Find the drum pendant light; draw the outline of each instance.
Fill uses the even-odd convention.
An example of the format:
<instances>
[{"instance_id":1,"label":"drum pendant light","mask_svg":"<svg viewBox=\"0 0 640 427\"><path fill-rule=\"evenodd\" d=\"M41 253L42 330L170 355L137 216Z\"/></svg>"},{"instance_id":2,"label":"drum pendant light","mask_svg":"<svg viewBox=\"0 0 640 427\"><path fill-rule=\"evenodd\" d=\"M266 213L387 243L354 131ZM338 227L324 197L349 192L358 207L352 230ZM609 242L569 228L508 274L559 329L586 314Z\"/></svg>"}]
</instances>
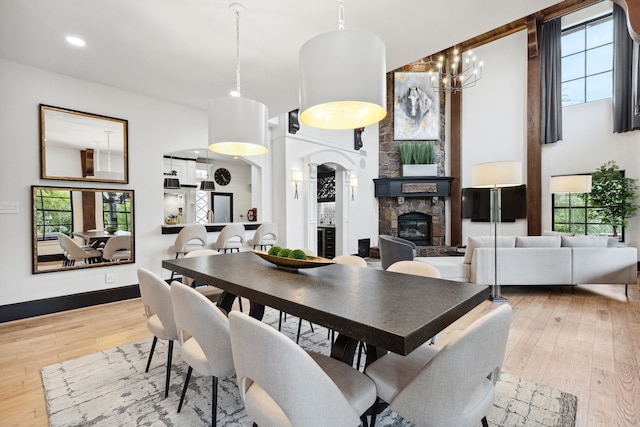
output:
<instances>
[{"instance_id":1,"label":"drum pendant light","mask_svg":"<svg viewBox=\"0 0 640 427\"><path fill-rule=\"evenodd\" d=\"M308 126L326 129L351 129L364 127L378 122L386 116L386 69L385 46L382 40L373 34L344 30L344 7L343 0L339 0L339 30L322 34L313 38L305 43L299 51L300 107L300 120Z\"/></svg>"},{"instance_id":2,"label":"drum pendant light","mask_svg":"<svg viewBox=\"0 0 640 427\"><path fill-rule=\"evenodd\" d=\"M236 17L236 92L237 96L228 96L214 99L209 101L209 149L215 152L228 155L243 156L261 155L268 152L268 110L265 105L252 99L241 97L240 82L240 13L246 9L242 4L234 2L229 5L229 9L235 13Z\"/></svg>"}]
</instances>

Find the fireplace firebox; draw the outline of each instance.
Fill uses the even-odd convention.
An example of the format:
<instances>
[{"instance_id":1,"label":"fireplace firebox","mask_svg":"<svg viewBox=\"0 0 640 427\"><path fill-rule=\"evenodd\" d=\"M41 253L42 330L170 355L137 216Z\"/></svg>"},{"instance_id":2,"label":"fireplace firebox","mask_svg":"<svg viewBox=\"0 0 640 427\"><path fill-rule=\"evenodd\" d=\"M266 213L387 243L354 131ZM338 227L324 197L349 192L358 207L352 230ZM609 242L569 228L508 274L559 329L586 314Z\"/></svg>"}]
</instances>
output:
<instances>
[{"instance_id":1,"label":"fireplace firebox","mask_svg":"<svg viewBox=\"0 0 640 427\"><path fill-rule=\"evenodd\" d=\"M430 215L418 212L411 212L398 216L398 237L414 242L418 246L431 246L431 224L432 220Z\"/></svg>"}]
</instances>

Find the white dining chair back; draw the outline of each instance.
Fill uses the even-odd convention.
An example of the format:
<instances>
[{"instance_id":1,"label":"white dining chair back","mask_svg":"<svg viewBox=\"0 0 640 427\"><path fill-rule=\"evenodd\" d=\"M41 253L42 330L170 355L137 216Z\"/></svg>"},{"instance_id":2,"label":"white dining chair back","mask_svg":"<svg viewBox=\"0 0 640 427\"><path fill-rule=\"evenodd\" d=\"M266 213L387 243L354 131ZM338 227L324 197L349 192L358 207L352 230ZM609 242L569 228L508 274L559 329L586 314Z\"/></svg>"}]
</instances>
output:
<instances>
[{"instance_id":1,"label":"white dining chair back","mask_svg":"<svg viewBox=\"0 0 640 427\"><path fill-rule=\"evenodd\" d=\"M393 264L387 268L387 271L394 272L398 272L408 274L437 278L441 278L441 274L439 270L435 267L429 264L419 261L398 261Z\"/></svg>"},{"instance_id":2,"label":"white dining chair back","mask_svg":"<svg viewBox=\"0 0 640 427\"><path fill-rule=\"evenodd\" d=\"M259 426L303 426L307 427L344 426L360 426L360 416L375 402L375 386L363 374L345 363L320 354L305 351L290 339L270 326L239 312L233 311L229 316L232 349L240 393L250 418Z\"/></svg>"},{"instance_id":3,"label":"white dining chair back","mask_svg":"<svg viewBox=\"0 0 640 427\"><path fill-rule=\"evenodd\" d=\"M178 339L181 345L181 356L189 366L178 409L180 413L190 378L193 369L201 375L213 377L212 413L213 426L217 425L217 400L218 378L224 378L233 375L235 371L233 362L229 332L229 321L220 309L208 299L192 288L175 282L171 285L171 294L176 325L178 333Z\"/></svg>"},{"instance_id":4,"label":"white dining chair back","mask_svg":"<svg viewBox=\"0 0 640 427\"><path fill-rule=\"evenodd\" d=\"M157 341L159 339L168 341L168 348L165 391L165 397L168 397L168 392L170 380L170 373L174 340L178 340L178 335L174 316L170 286L161 278L147 269L139 268L137 272L141 297L147 319L147 326L149 330L154 336L145 372L148 372Z\"/></svg>"},{"instance_id":5,"label":"white dining chair back","mask_svg":"<svg viewBox=\"0 0 640 427\"><path fill-rule=\"evenodd\" d=\"M190 224L183 227L178 234L174 243L171 248L171 251L176 253L176 257L177 259L179 254L185 254L191 251L205 248L207 244L207 231L205 226L200 224Z\"/></svg>"},{"instance_id":6,"label":"white dining chair back","mask_svg":"<svg viewBox=\"0 0 640 427\"><path fill-rule=\"evenodd\" d=\"M239 252L244 245L245 227L241 224L228 224L221 230L216 242L211 245L212 248L226 253L227 249L232 253L234 249Z\"/></svg>"},{"instance_id":7,"label":"white dining chair back","mask_svg":"<svg viewBox=\"0 0 640 427\"><path fill-rule=\"evenodd\" d=\"M127 260L131 259L131 236L121 235L123 236L114 236L109 238L104 247L102 253L102 258L106 260L115 261Z\"/></svg>"},{"instance_id":8,"label":"white dining chair back","mask_svg":"<svg viewBox=\"0 0 640 427\"><path fill-rule=\"evenodd\" d=\"M361 257L354 255L340 255L333 258L336 263L341 264L349 265L359 267L367 267L366 261Z\"/></svg>"},{"instance_id":9,"label":"white dining chair back","mask_svg":"<svg viewBox=\"0 0 640 427\"><path fill-rule=\"evenodd\" d=\"M368 366L365 372L376 384L378 396L389 404L392 410L417 426L476 426L481 420L486 426L486 415L493 405L495 396L495 383L504 360L512 312L511 306L505 303L477 320L457 337L439 351L432 346L421 347L406 356L389 353Z\"/></svg>"},{"instance_id":10,"label":"white dining chair back","mask_svg":"<svg viewBox=\"0 0 640 427\"><path fill-rule=\"evenodd\" d=\"M76 262L81 261L87 263L92 263L99 262L102 257L102 253L99 251L90 247L82 248L70 237L63 233L58 233L58 240L65 256L65 260L64 265L70 266L75 265Z\"/></svg>"},{"instance_id":11,"label":"white dining chair back","mask_svg":"<svg viewBox=\"0 0 640 427\"><path fill-rule=\"evenodd\" d=\"M270 222L264 222L257 228L253 237L247 241L248 244L253 246L253 248L259 247L266 250L268 246L273 246L277 244L278 238L278 227L276 223Z\"/></svg>"}]
</instances>

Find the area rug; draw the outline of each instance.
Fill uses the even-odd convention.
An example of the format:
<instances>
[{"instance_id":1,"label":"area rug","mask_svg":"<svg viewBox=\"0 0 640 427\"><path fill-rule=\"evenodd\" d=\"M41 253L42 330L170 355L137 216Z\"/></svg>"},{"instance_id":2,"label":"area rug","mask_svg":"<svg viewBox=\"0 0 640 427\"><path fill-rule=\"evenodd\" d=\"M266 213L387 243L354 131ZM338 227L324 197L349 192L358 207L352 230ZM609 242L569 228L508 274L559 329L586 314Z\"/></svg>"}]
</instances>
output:
<instances>
[{"instance_id":1,"label":"area rug","mask_svg":"<svg viewBox=\"0 0 640 427\"><path fill-rule=\"evenodd\" d=\"M176 412L183 383L188 367L181 359L179 346L174 347L173 364L169 397L163 398L167 345L159 341L149 372L144 371L151 343L151 338L43 368L42 374L50 426L196 426L211 425L211 406L212 378L193 374L181 413ZM495 404L487 417L491 426L515 426L570 427L575 425L577 397L552 388L520 379L503 372L497 384ZM251 426L238 391L235 377L219 380L218 411L218 426ZM309 322L304 321L299 345L307 349L329 354L329 342L326 329L315 325L312 333ZM376 425L386 427L405 427L413 425L388 408L378 416ZM295 340L299 318L289 316L283 324L283 332ZM264 321L278 327L278 311L267 308Z\"/></svg>"}]
</instances>

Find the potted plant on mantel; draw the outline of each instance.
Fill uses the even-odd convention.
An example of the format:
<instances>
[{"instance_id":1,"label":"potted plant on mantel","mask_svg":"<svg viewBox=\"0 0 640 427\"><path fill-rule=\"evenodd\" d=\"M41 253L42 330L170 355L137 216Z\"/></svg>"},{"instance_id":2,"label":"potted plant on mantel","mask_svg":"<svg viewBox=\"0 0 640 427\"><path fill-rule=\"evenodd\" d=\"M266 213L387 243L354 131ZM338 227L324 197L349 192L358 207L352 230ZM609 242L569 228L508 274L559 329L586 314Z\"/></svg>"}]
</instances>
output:
<instances>
[{"instance_id":1,"label":"potted plant on mantel","mask_svg":"<svg viewBox=\"0 0 640 427\"><path fill-rule=\"evenodd\" d=\"M417 142L403 142L400 146L400 154L402 166L402 176L437 176L437 165L435 162L435 147L433 141L419 141Z\"/></svg>"},{"instance_id":2,"label":"potted plant on mantel","mask_svg":"<svg viewBox=\"0 0 640 427\"><path fill-rule=\"evenodd\" d=\"M637 190L638 190L637 179L624 177L615 161L608 161L597 169L592 175L592 188L591 193L585 194L588 198L590 205L599 209L590 211L593 218L599 220L604 224L612 226L614 236L618 235L618 227L623 227L628 225L628 219L633 218L637 213L639 207L636 201L638 197Z\"/></svg>"}]
</instances>

